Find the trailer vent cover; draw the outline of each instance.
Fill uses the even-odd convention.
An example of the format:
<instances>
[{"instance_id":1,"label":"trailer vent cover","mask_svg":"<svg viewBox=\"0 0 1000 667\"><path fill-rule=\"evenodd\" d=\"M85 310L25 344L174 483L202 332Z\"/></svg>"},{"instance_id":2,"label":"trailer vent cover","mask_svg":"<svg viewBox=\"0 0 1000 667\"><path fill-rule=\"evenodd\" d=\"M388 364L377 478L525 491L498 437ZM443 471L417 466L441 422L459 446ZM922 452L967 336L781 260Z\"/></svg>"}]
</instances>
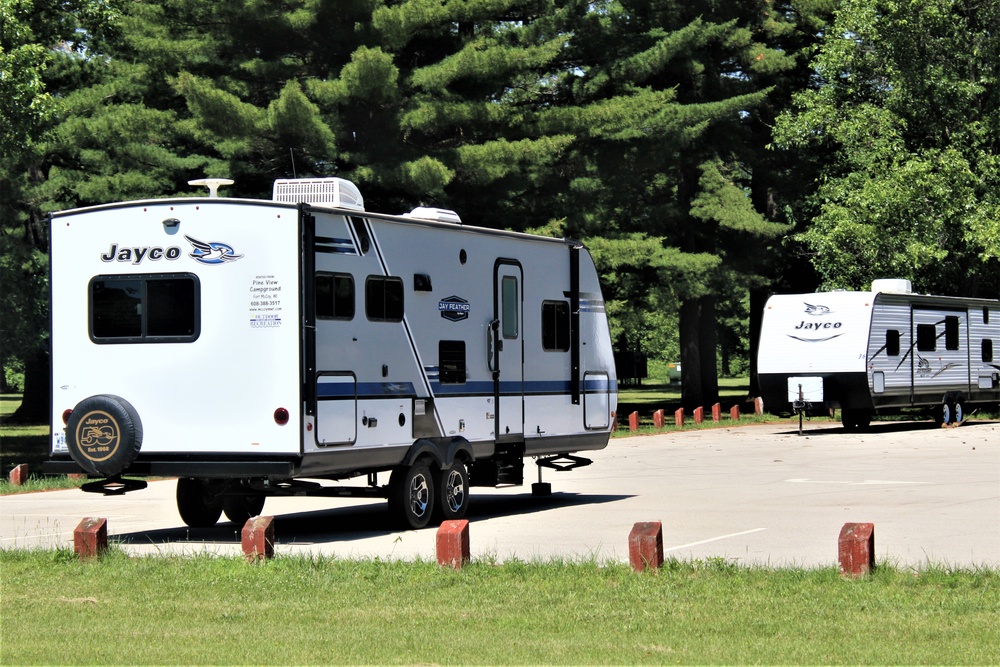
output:
<instances>
[{"instance_id":1,"label":"trailer vent cover","mask_svg":"<svg viewBox=\"0 0 1000 667\"><path fill-rule=\"evenodd\" d=\"M344 179L331 177L314 179L279 179L274 182L272 201L287 203L299 203L322 204L359 211L365 211L362 195L356 185Z\"/></svg>"},{"instance_id":2,"label":"trailer vent cover","mask_svg":"<svg viewBox=\"0 0 1000 667\"><path fill-rule=\"evenodd\" d=\"M871 291L885 293L910 294L912 290L911 282L906 279L877 279L872 282Z\"/></svg>"},{"instance_id":3,"label":"trailer vent cover","mask_svg":"<svg viewBox=\"0 0 1000 667\"><path fill-rule=\"evenodd\" d=\"M446 209L427 207L418 207L403 216L423 220L461 224L460 216L454 211Z\"/></svg>"}]
</instances>

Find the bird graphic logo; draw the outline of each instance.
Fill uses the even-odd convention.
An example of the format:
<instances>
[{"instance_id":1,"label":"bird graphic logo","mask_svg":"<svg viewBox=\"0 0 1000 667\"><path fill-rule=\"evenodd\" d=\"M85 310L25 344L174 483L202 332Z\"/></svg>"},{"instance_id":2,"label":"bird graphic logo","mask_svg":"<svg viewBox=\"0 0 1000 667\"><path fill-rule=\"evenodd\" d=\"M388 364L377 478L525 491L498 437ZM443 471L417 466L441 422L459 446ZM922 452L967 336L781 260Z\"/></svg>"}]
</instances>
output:
<instances>
[{"instance_id":1,"label":"bird graphic logo","mask_svg":"<svg viewBox=\"0 0 1000 667\"><path fill-rule=\"evenodd\" d=\"M827 306L819 305L814 305L803 302L806 307L805 313L811 316L821 316L829 314L832 312Z\"/></svg>"},{"instance_id":2,"label":"bird graphic logo","mask_svg":"<svg viewBox=\"0 0 1000 667\"><path fill-rule=\"evenodd\" d=\"M215 265L219 264L223 264L235 261L243 257L243 254L236 254L232 247L228 244L217 242L205 242L197 240L189 236L185 236L186 240L191 243L194 249L188 256L203 264Z\"/></svg>"}]
</instances>

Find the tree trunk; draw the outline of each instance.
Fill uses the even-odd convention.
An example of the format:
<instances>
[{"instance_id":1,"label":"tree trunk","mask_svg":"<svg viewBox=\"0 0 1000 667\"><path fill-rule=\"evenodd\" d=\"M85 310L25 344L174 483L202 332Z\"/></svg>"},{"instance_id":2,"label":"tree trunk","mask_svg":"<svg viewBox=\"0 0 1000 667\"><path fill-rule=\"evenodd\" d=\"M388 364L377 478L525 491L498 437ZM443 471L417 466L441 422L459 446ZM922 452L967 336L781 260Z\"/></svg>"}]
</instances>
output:
<instances>
[{"instance_id":1,"label":"tree trunk","mask_svg":"<svg viewBox=\"0 0 1000 667\"><path fill-rule=\"evenodd\" d=\"M31 424L43 424L49 422L49 385L50 381L49 356L48 351L37 351L25 361L25 375L24 392L21 405L8 419L6 423Z\"/></svg>"},{"instance_id":2,"label":"tree trunk","mask_svg":"<svg viewBox=\"0 0 1000 667\"><path fill-rule=\"evenodd\" d=\"M680 337L682 376L681 402L686 412L698 407L709 407L718 401L718 384L716 358L717 338L715 316L715 300L712 295L696 299L690 299L683 302L680 311Z\"/></svg>"},{"instance_id":3,"label":"tree trunk","mask_svg":"<svg viewBox=\"0 0 1000 667\"><path fill-rule=\"evenodd\" d=\"M754 398L760 396L760 392L758 375L757 358L763 314L763 310L770 292L766 289L750 289L749 300L749 329L748 333L749 341L749 398Z\"/></svg>"}]
</instances>

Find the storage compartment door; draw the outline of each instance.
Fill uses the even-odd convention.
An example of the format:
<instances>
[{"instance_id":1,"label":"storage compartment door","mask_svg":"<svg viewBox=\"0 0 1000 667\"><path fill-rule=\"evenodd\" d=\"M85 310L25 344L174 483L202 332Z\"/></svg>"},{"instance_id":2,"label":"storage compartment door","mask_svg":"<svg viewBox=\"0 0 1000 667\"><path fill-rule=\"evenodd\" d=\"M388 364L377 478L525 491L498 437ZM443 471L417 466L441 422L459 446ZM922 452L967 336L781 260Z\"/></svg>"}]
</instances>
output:
<instances>
[{"instance_id":1,"label":"storage compartment door","mask_svg":"<svg viewBox=\"0 0 1000 667\"><path fill-rule=\"evenodd\" d=\"M357 380L352 372L322 372L317 377L316 439L318 445L351 445L357 441Z\"/></svg>"},{"instance_id":2,"label":"storage compartment door","mask_svg":"<svg viewBox=\"0 0 1000 667\"><path fill-rule=\"evenodd\" d=\"M610 428L610 383L608 374L599 372L587 372L584 377L584 418L586 430L604 430Z\"/></svg>"}]
</instances>

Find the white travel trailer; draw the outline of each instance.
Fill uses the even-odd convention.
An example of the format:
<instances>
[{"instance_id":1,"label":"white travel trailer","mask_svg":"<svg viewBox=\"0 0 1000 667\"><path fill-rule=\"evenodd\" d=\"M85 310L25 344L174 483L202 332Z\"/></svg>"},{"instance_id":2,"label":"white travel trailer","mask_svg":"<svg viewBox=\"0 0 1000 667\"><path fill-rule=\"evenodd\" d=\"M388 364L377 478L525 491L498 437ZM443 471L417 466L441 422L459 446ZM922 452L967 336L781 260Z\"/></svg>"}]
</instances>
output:
<instances>
[{"instance_id":1,"label":"white travel trailer","mask_svg":"<svg viewBox=\"0 0 1000 667\"><path fill-rule=\"evenodd\" d=\"M1000 401L1000 359L994 355L994 344L1000 340L1000 301L913 294L907 280L876 280L868 292L841 291L772 296L765 305L758 352L759 381L765 408L775 413L816 408L841 408L843 425L850 430L867 427L874 412L919 406L934 407L936 419L943 424L961 422L967 405Z\"/></svg>"},{"instance_id":2,"label":"white travel trailer","mask_svg":"<svg viewBox=\"0 0 1000 667\"><path fill-rule=\"evenodd\" d=\"M614 424L618 389L606 313L596 270L587 250L578 242L467 226L451 211L421 208L403 216L366 213L358 188L341 178L277 181L273 201L204 197L127 202L55 213L51 220L52 446L48 472L84 471L97 479L86 490L117 494L146 485L135 476L178 476L177 501L181 518L191 526L213 525L223 513L234 522L259 514L268 495L353 495L383 497L405 526L422 528L433 516L451 520L465 515L470 485L522 484L526 456L546 467L564 471L590 462L571 453L605 448ZM367 485L329 483L367 475ZM388 484L380 487L377 474L390 472ZM545 493L540 470L536 493Z\"/></svg>"}]
</instances>

